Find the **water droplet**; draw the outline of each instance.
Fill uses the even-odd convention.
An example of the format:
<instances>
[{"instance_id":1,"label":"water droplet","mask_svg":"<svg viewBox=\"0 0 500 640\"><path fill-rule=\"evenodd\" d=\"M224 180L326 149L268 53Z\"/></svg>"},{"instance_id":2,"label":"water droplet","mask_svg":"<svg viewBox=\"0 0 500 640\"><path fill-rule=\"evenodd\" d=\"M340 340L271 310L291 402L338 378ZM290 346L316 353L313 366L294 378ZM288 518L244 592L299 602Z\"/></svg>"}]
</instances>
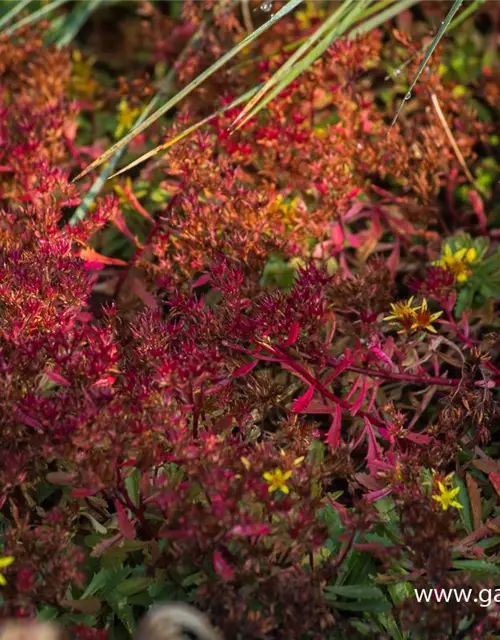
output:
<instances>
[{"instance_id":1,"label":"water droplet","mask_svg":"<svg viewBox=\"0 0 500 640\"><path fill-rule=\"evenodd\" d=\"M401 73L401 69L397 69L394 71L394 75L396 76L399 76Z\"/></svg>"},{"instance_id":2,"label":"water droplet","mask_svg":"<svg viewBox=\"0 0 500 640\"><path fill-rule=\"evenodd\" d=\"M267 1L263 2L262 3L260 6L261 11L268 13L272 10L272 3L270 2L265 2Z\"/></svg>"},{"instance_id":3,"label":"water droplet","mask_svg":"<svg viewBox=\"0 0 500 640\"><path fill-rule=\"evenodd\" d=\"M411 92L408 92L405 96L405 100L407 101L411 99L412 95Z\"/></svg>"}]
</instances>

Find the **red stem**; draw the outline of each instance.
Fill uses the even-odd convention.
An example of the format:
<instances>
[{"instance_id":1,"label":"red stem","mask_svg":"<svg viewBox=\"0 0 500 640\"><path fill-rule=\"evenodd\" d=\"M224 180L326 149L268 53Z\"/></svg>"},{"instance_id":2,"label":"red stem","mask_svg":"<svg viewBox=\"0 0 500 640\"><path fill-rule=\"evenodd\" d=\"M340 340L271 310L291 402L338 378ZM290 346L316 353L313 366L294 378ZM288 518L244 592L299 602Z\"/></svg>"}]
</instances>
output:
<instances>
[{"instance_id":1,"label":"red stem","mask_svg":"<svg viewBox=\"0 0 500 640\"><path fill-rule=\"evenodd\" d=\"M456 378L447 378L436 376L423 376L401 373L395 373L354 366L348 366L346 370L374 377L378 377L386 380L395 381L402 381L425 385L434 385L456 387L462 383L462 379ZM475 386L482 386L482 381L474 381ZM495 378L495 386L498 386L499 380Z\"/></svg>"},{"instance_id":2,"label":"red stem","mask_svg":"<svg viewBox=\"0 0 500 640\"><path fill-rule=\"evenodd\" d=\"M275 355L277 350L284 357L288 365L298 373L320 392L324 396L345 410L351 411L353 406L352 404L330 392L318 379L313 376L304 368L293 360L286 352L283 348L276 346L275 349L271 348L268 350ZM379 427L384 427L386 426L384 422L378 418L362 410L358 410L357 413L360 417L365 417L375 425Z\"/></svg>"}]
</instances>

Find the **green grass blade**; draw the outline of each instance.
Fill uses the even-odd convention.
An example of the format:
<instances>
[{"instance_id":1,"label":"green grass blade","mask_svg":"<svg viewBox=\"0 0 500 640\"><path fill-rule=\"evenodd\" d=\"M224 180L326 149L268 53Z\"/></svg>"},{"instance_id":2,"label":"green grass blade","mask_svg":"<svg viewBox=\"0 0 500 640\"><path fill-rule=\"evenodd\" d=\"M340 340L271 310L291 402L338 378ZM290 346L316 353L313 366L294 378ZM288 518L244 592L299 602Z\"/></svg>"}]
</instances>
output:
<instances>
[{"instance_id":1,"label":"green grass blade","mask_svg":"<svg viewBox=\"0 0 500 640\"><path fill-rule=\"evenodd\" d=\"M486 0L473 0L470 5L461 12L460 16L453 21L448 28L448 32L453 30L461 24L473 14ZM386 80L392 75L398 75L413 61L417 54L415 54L398 67L389 75L385 78ZM422 53L426 50L424 46L418 53Z\"/></svg>"},{"instance_id":2,"label":"green grass blade","mask_svg":"<svg viewBox=\"0 0 500 640\"><path fill-rule=\"evenodd\" d=\"M237 123L237 128L243 126L247 121L253 117L282 91L297 77L309 68L313 62L321 56L328 47L354 23L370 0L356 0L351 11L342 19L339 25L333 27L307 55L301 60L295 63L285 74L275 87L256 105L254 100L254 107L249 111L247 110L245 117ZM340 9L344 9L351 4L351 0L347 0L347 4L343 4ZM330 25L330 28L337 20L332 20Z\"/></svg>"},{"instance_id":3,"label":"green grass blade","mask_svg":"<svg viewBox=\"0 0 500 640\"><path fill-rule=\"evenodd\" d=\"M206 124L214 118L239 105L253 96L259 89L261 85L251 89L241 96L237 98L229 104L218 110L209 116L198 122L190 126L175 137L147 152L116 173L111 175L109 179L116 177L121 174L142 163L154 156L161 151L165 151L181 140Z\"/></svg>"},{"instance_id":4,"label":"green grass blade","mask_svg":"<svg viewBox=\"0 0 500 640\"><path fill-rule=\"evenodd\" d=\"M14 6L4 15L0 19L0 32L4 25L11 21L18 13L22 12L25 7L29 5L32 0L19 0L21 1L14 2Z\"/></svg>"},{"instance_id":5,"label":"green grass blade","mask_svg":"<svg viewBox=\"0 0 500 640\"><path fill-rule=\"evenodd\" d=\"M455 0L453 5L439 29L436 35L428 48L424 58L417 71L417 73L410 86L404 98L401 102L391 125L394 126L405 104L411 97L411 93L427 64L434 51L450 24L454 16L457 12L462 4L464 0Z\"/></svg>"},{"instance_id":6,"label":"green grass blade","mask_svg":"<svg viewBox=\"0 0 500 640\"><path fill-rule=\"evenodd\" d=\"M89 165L75 180L82 178L95 168L107 160L117 151L154 123L160 117L175 106L208 78L242 50L283 17L289 13L300 4L304 0L288 0L290 1L260 27L246 37L238 44L229 51L163 105L144 121L111 147L103 154Z\"/></svg>"},{"instance_id":7,"label":"green grass blade","mask_svg":"<svg viewBox=\"0 0 500 640\"><path fill-rule=\"evenodd\" d=\"M289 71L293 66L313 45L318 40L335 25L346 11L348 7L354 0L345 0L337 10L323 22L323 23L286 61L269 79L233 122L232 126L235 128L240 121L242 125L247 120L246 116L265 94L269 92L272 87L279 84L282 78L286 77Z\"/></svg>"},{"instance_id":8,"label":"green grass blade","mask_svg":"<svg viewBox=\"0 0 500 640\"><path fill-rule=\"evenodd\" d=\"M480 5L484 3L487 0L473 0L469 6L463 10L459 17L456 18L449 27L448 31L452 30L461 24L471 15L478 9Z\"/></svg>"},{"instance_id":9,"label":"green grass blade","mask_svg":"<svg viewBox=\"0 0 500 640\"><path fill-rule=\"evenodd\" d=\"M351 30L348 37L352 39L358 36L366 33L390 20L403 11L422 1L420 0L399 0L392 6L382 11L368 20L363 22Z\"/></svg>"},{"instance_id":10,"label":"green grass blade","mask_svg":"<svg viewBox=\"0 0 500 640\"><path fill-rule=\"evenodd\" d=\"M70 226L74 226L80 220L84 218L98 195L103 188L106 182L115 170L119 162L126 150L127 146L125 145L115 152L110 161L93 183L82 202L69 221ZM140 126L151 113L160 105L161 99L168 95L172 91L172 87L176 73L174 66L158 86L156 94L147 105L135 123L133 128ZM181 64L182 62L202 37L205 31L206 23L202 23L185 47L177 60L177 64Z\"/></svg>"},{"instance_id":11,"label":"green grass blade","mask_svg":"<svg viewBox=\"0 0 500 640\"><path fill-rule=\"evenodd\" d=\"M113 156L108 164L94 182L81 203L68 222L71 227L75 226L79 221L84 219L87 213L106 182L115 169L126 150L126 146L122 146ZM160 99L157 94L146 107L137 121L135 125L140 125L154 109L159 104Z\"/></svg>"},{"instance_id":12,"label":"green grass blade","mask_svg":"<svg viewBox=\"0 0 500 640\"><path fill-rule=\"evenodd\" d=\"M40 20L42 17L50 13L67 2L69 0L53 0L53 1L36 11L29 15L12 25L4 31L5 34L10 36L16 31L21 28L30 24L33 24Z\"/></svg>"},{"instance_id":13,"label":"green grass blade","mask_svg":"<svg viewBox=\"0 0 500 640\"><path fill-rule=\"evenodd\" d=\"M64 23L58 33L54 35L51 41L55 43L57 48L61 48L70 44L93 12L105 1L103 0L88 0L88 2L82 3L78 3L73 10L67 17Z\"/></svg>"}]
</instances>

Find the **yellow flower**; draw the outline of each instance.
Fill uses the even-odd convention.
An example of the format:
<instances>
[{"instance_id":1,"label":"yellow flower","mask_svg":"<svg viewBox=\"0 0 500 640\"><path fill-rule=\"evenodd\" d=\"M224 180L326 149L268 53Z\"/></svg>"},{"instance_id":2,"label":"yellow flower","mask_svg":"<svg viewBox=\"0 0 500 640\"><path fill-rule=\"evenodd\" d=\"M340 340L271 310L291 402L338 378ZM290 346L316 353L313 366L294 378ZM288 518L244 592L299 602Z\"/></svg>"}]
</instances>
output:
<instances>
[{"instance_id":1,"label":"yellow flower","mask_svg":"<svg viewBox=\"0 0 500 640\"><path fill-rule=\"evenodd\" d=\"M3 586L7 584L5 577L1 574L1 569L5 568L11 565L14 561L14 557L10 556L5 556L7 557L0 557L0 585Z\"/></svg>"},{"instance_id":2,"label":"yellow flower","mask_svg":"<svg viewBox=\"0 0 500 640\"><path fill-rule=\"evenodd\" d=\"M286 483L292 474L291 470L284 472L280 469L276 469L271 472L267 472L263 474L263 478L268 482L269 486L269 492L271 493L278 490L282 491L282 493L287 494L289 493L289 488Z\"/></svg>"},{"instance_id":3,"label":"yellow flower","mask_svg":"<svg viewBox=\"0 0 500 640\"><path fill-rule=\"evenodd\" d=\"M137 108L133 109L130 108L126 99L124 97L120 103L118 109L117 123L117 127L115 131L115 137L118 138L120 137L133 126L135 122L141 111L141 110Z\"/></svg>"},{"instance_id":4,"label":"yellow flower","mask_svg":"<svg viewBox=\"0 0 500 640\"><path fill-rule=\"evenodd\" d=\"M472 272L469 267L469 266L477 261L477 252L475 248L462 248L453 253L449 245L445 245L442 257L437 261L434 264L452 272L457 282L462 283L466 282Z\"/></svg>"},{"instance_id":5,"label":"yellow flower","mask_svg":"<svg viewBox=\"0 0 500 640\"><path fill-rule=\"evenodd\" d=\"M413 328L416 318L416 313L419 309L419 307L412 307L414 298L413 295L410 299L404 302L391 303L390 308L391 306L392 315L384 317L384 321L394 321L398 324L402 326L402 332L406 331L410 332ZM394 322L390 324L395 324Z\"/></svg>"},{"instance_id":6,"label":"yellow flower","mask_svg":"<svg viewBox=\"0 0 500 640\"><path fill-rule=\"evenodd\" d=\"M405 302L392 303L391 306L392 315L384 317L384 321L397 321L390 324L399 324L402 328L399 333L410 333L418 329L426 329L432 333L436 333L436 329L431 325L435 320L441 316L443 311L431 314L428 308L426 299L424 298L420 306L413 306L414 297L411 298Z\"/></svg>"},{"instance_id":7,"label":"yellow flower","mask_svg":"<svg viewBox=\"0 0 500 640\"><path fill-rule=\"evenodd\" d=\"M415 321L411 328L415 330L416 328L426 329L433 333L437 333L436 329L432 326L432 322L433 322L442 315L442 311L432 314L429 312L426 299L424 298L421 305L418 309L415 309Z\"/></svg>"},{"instance_id":8,"label":"yellow flower","mask_svg":"<svg viewBox=\"0 0 500 640\"><path fill-rule=\"evenodd\" d=\"M459 487L452 489L447 489L442 482L438 482L439 492L440 490L440 495L433 495L432 498L438 502L439 502L443 510L446 511L450 506L454 507L458 509L463 509L462 505L458 501L454 500L455 496L459 493L460 489Z\"/></svg>"}]
</instances>

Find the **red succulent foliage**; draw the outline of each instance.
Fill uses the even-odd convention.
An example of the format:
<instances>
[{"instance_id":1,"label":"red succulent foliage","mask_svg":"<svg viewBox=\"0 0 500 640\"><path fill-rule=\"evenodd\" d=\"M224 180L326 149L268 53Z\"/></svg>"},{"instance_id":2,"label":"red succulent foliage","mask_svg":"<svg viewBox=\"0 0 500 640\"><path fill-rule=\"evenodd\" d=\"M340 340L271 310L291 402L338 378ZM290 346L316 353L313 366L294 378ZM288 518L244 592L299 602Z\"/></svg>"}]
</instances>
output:
<instances>
[{"instance_id":1,"label":"red succulent foliage","mask_svg":"<svg viewBox=\"0 0 500 640\"><path fill-rule=\"evenodd\" d=\"M143 170L140 177L168 191L160 207L148 211L128 184L122 198L105 195L80 223L68 225L68 212L86 193L68 180L81 162L75 105L68 98L71 66L68 52L43 47L41 34L22 33L15 41L1 38L0 155L2 216L0 222L0 511L4 527L2 554L16 560L5 569L2 616L34 616L42 606L70 612L104 559L123 552L123 564L135 562L134 552L144 553L135 576L165 582L206 610L227 638L300 638L352 633L349 616L340 613L324 594L348 578L354 553L366 553L372 571L391 583L403 571L414 584L462 585L454 570L452 547L467 557L488 557L472 531L458 531L456 513L441 507L435 487L448 485L451 472L469 479L471 466L485 472L479 492L498 470L486 451L498 418L499 341L482 329L497 322L491 297L462 309L466 280L496 255L484 245L490 221L478 194L469 199L474 214L454 211L451 230L468 229L471 246L449 249L448 264L442 257L442 193L456 164L455 152L437 114L428 107L428 95L436 96L468 160L490 129L473 119L434 66L429 68L416 93L412 116L391 129L387 110L366 78L384 59L383 33L377 32L336 44L261 113L230 135L229 126L242 110L227 111ZM185 82L245 33L237 14L223 3L186 2L171 42L164 43L159 25L172 23L147 2L140 8L158 58L168 60L204 22L213 7L216 31L199 33L199 49L188 49L179 79ZM279 38L289 44L301 33L296 15L271 28L262 47L269 55L261 66L220 75L192 97L167 134L172 137L215 105L205 97L222 84L236 94L267 78L287 57L274 49ZM426 627L445 634L469 614L480 631L496 626L488 611L477 607L452 608L441 621L432 606L425 611ZM272 256L289 277L282 287L268 286L264 276ZM133 244L132 259L108 248L110 228ZM77 625L73 632L82 639L104 637L105 614L99 612L96 630ZM422 609L415 604L395 617L410 629L419 628ZM139 238L128 228L130 208L140 215L147 236ZM389 53L402 44L417 54L411 41L397 31L386 46ZM465 280L459 283L449 265L468 256ZM104 287L108 304L99 307L95 297ZM471 507L477 520L483 518L476 504ZM406 300L407 283L416 295Z\"/></svg>"}]
</instances>

